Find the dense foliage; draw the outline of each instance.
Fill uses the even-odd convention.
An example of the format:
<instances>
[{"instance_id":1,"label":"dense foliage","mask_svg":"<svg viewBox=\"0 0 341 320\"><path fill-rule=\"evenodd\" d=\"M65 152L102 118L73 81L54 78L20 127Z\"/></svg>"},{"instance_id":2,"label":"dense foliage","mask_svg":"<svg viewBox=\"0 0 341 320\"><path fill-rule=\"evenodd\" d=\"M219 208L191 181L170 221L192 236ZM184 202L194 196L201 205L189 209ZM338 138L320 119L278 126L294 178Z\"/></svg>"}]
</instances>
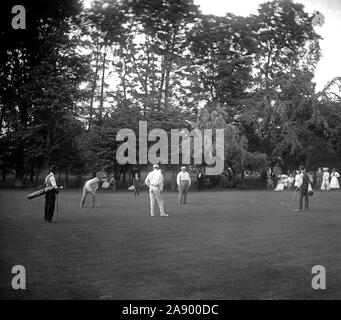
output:
<instances>
[{"instance_id":1,"label":"dense foliage","mask_svg":"<svg viewBox=\"0 0 341 320\"><path fill-rule=\"evenodd\" d=\"M85 9L79 0L20 1L26 9L26 30L14 30L11 26L13 1L6 1L1 10L0 87L0 163L4 180L8 172L15 173L17 185L21 185L26 174L32 182L42 169L54 162L62 172L79 174L107 170L119 177L122 172L138 169L138 165L119 165L114 156L120 143L116 141L117 132L122 128L131 128L138 134L139 120L148 121L148 130L161 127L169 134L171 129L215 128L224 129L225 141L225 168L229 167L236 173L246 169L264 171L267 166L281 165L285 169L293 169L302 163L313 169L322 165L341 167L341 98L339 93L341 78L331 79L322 92L316 92L313 80L315 68L320 58L319 36L311 24L313 16L305 11L303 6L290 0L275 0L262 4L257 15L241 17L230 14L221 17L202 14L192 0L94 0L90 9ZM169 164L168 169L178 169Z\"/></svg>"}]
</instances>

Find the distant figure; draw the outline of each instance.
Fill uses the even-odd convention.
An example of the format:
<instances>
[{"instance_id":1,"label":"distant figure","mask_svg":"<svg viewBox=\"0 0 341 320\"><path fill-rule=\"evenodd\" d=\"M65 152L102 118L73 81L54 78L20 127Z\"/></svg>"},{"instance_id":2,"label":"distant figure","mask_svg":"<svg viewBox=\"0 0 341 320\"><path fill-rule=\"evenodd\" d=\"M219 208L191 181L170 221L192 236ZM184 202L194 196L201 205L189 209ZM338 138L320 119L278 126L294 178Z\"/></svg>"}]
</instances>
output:
<instances>
[{"instance_id":1,"label":"distant figure","mask_svg":"<svg viewBox=\"0 0 341 320\"><path fill-rule=\"evenodd\" d=\"M339 183L338 179L340 176L340 175L336 170L334 167L332 170L331 176L330 187L331 190L338 190L339 188Z\"/></svg>"},{"instance_id":2,"label":"distant figure","mask_svg":"<svg viewBox=\"0 0 341 320\"><path fill-rule=\"evenodd\" d=\"M83 208L84 206L87 195L90 193L92 197L92 207L95 207L96 201L96 191L97 191L100 180L98 177L96 177L92 179L86 181L83 187L83 192L80 204L80 207Z\"/></svg>"},{"instance_id":3,"label":"distant figure","mask_svg":"<svg viewBox=\"0 0 341 320\"><path fill-rule=\"evenodd\" d=\"M187 200L187 196L189 189L189 188L191 185L191 179L189 174L186 170L186 166L182 166L180 171L177 176L177 182L179 194L178 195L178 203L181 204L186 204Z\"/></svg>"},{"instance_id":4,"label":"distant figure","mask_svg":"<svg viewBox=\"0 0 341 320\"><path fill-rule=\"evenodd\" d=\"M321 167L319 167L316 173L316 181L315 185L316 189L320 189L322 185L323 177L323 172Z\"/></svg>"},{"instance_id":5,"label":"distant figure","mask_svg":"<svg viewBox=\"0 0 341 320\"><path fill-rule=\"evenodd\" d=\"M102 181L103 181L102 185L102 189L106 189L107 190L112 189L110 190L115 191L116 189L116 184L115 179L113 175L108 176L110 177L103 176Z\"/></svg>"},{"instance_id":6,"label":"distant figure","mask_svg":"<svg viewBox=\"0 0 341 320\"><path fill-rule=\"evenodd\" d=\"M135 199L137 195L138 197L139 195L139 194L141 186L141 182L139 176L139 175L136 171L134 178L133 179L134 193Z\"/></svg>"},{"instance_id":7,"label":"distant figure","mask_svg":"<svg viewBox=\"0 0 341 320\"><path fill-rule=\"evenodd\" d=\"M286 175L280 175L278 181L278 183L274 191L283 191L287 186L287 180L288 176Z\"/></svg>"},{"instance_id":8,"label":"distant figure","mask_svg":"<svg viewBox=\"0 0 341 320\"><path fill-rule=\"evenodd\" d=\"M198 189L200 192L203 188L204 176L202 172L202 171L201 167L197 175L197 181Z\"/></svg>"},{"instance_id":9,"label":"distant figure","mask_svg":"<svg viewBox=\"0 0 341 320\"><path fill-rule=\"evenodd\" d=\"M311 186L313 186L315 181L316 181L315 175L314 172L310 171L309 170L308 174Z\"/></svg>"},{"instance_id":10,"label":"distant figure","mask_svg":"<svg viewBox=\"0 0 341 320\"><path fill-rule=\"evenodd\" d=\"M299 209L294 210L297 211L302 211L303 207L303 199L304 201L304 211L308 211L309 209L309 197L308 192L310 180L308 175L304 166L300 166L300 173L297 186L296 191L299 192Z\"/></svg>"},{"instance_id":11,"label":"distant figure","mask_svg":"<svg viewBox=\"0 0 341 320\"><path fill-rule=\"evenodd\" d=\"M109 189L110 185L110 181L111 182L106 176L103 176L102 179L103 182L101 187L103 188L101 189Z\"/></svg>"},{"instance_id":12,"label":"distant figure","mask_svg":"<svg viewBox=\"0 0 341 320\"><path fill-rule=\"evenodd\" d=\"M155 201L157 201L159 208L160 212L160 216L167 216L169 215L165 213L164 208L164 203L163 194L162 196L164 181L163 176L157 164L153 165L153 171L149 172L145 180L145 184L149 187L150 200L150 204L151 216L155 216Z\"/></svg>"},{"instance_id":13,"label":"distant figure","mask_svg":"<svg viewBox=\"0 0 341 320\"><path fill-rule=\"evenodd\" d=\"M298 185L300 177L300 171L298 170L296 170L296 172L294 186L296 189L298 186Z\"/></svg>"},{"instance_id":14,"label":"distant figure","mask_svg":"<svg viewBox=\"0 0 341 320\"><path fill-rule=\"evenodd\" d=\"M330 169L324 167L323 170L323 174L321 188L322 191L329 191L330 189L330 185L329 181L330 175L328 170Z\"/></svg>"},{"instance_id":15,"label":"distant figure","mask_svg":"<svg viewBox=\"0 0 341 320\"><path fill-rule=\"evenodd\" d=\"M292 190L294 185L295 179L292 173L291 172L287 180L287 186L288 190Z\"/></svg>"},{"instance_id":16,"label":"distant figure","mask_svg":"<svg viewBox=\"0 0 341 320\"><path fill-rule=\"evenodd\" d=\"M271 168L269 167L266 172L267 182L266 180L267 184L267 189L269 190L273 190L274 186L273 177L273 172Z\"/></svg>"},{"instance_id":17,"label":"distant figure","mask_svg":"<svg viewBox=\"0 0 341 320\"><path fill-rule=\"evenodd\" d=\"M59 192L57 187L55 178L55 174L57 170L56 166L51 166L50 171L50 173L46 176L45 181L44 183L46 187L53 187L53 189L49 191L46 192L45 197L45 207L44 218L46 222L51 223L53 218L55 206L56 194L57 193Z\"/></svg>"},{"instance_id":18,"label":"distant figure","mask_svg":"<svg viewBox=\"0 0 341 320\"><path fill-rule=\"evenodd\" d=\"M114 175L112 175L112 178L110 180L110 186L115 193L117 187L116 180Z\"/></svg>"}]
</instances>

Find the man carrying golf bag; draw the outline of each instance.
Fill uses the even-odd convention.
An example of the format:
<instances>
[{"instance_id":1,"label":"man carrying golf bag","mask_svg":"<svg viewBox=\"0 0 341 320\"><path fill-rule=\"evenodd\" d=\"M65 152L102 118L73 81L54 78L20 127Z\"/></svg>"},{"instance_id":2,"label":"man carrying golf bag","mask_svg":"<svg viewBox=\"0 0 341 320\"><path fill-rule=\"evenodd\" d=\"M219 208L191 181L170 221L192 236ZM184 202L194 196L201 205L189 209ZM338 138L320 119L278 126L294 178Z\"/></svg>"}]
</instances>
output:
<instances>
[{"instance_id":1,"label":"man carrying golf bag","mask_svg":"<svg viewBox=\"0 0 341 320\"><path fill-rule=\"evenodd\" d=\"M44 218L48 223L52 223L53 221L52 219L54 214L56 195L59 191L56 182L54 174L56 173L56 166L51 166L50 171L50 173L46 176L45 181L45 186L48 187L52 187L52 189L46 192L45 197L45 213Z\"/></svg>"},{"instance_id":2,"label":"man carrying golf bag","mask_svg":"<svg viewBox=\"0 0 341 320\"><path fill-rule=\"evenodd\" d=\"M310 180L308 175L304 166L300 166L300 174L298 179L298 183L296 191L300 192L299 193L299 209L294 210L297 211L302 211L303 207L303 199L304 201L304 211L308 211L309 209L309 196L308 192Z\"/></svg>"}]
</instances>

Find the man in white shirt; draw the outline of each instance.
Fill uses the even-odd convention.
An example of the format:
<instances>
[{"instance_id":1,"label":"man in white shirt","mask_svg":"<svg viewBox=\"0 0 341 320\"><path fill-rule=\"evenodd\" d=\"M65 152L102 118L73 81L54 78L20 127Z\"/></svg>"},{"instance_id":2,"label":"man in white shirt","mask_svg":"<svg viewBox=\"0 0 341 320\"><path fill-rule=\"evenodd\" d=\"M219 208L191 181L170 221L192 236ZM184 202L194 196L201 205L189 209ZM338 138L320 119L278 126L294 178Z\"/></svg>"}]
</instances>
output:
<instances>
[{"instance_id":1,"label":"man in white shirt","mask_svg":"<svg viewBox=\"0 0 341 320\"><path fill-rule=\"evenodd\" d=\"M186 204L187 200L187 196L189 188L191 185L191 179L189 174L186 170L186 166L182 166L180 171L177 176L177 182L179 194L178 195L178 203L181 204Z\"/></svg>"},{"instance_id":2,"label":"man in white shirt","mask_svg":"<svg viewBox=\"0 0 341 320\"><path fill-rule=\"evenodd\" d=\"M55 174L57 170L56 166L51 166L50 171L50 173L46 176L45 181L45 186L48 187L52 187L52 189L51 190L46 192L45 197L45 208L44 217L45 221L49 222L49 223L53 222L52 220L54 213L55 206L56 194L57 193L59 192L57 187L55 178L54 174Z\"/></svg>"},{"instance_id":3,"label":"man in white shirt","mask_svg":"<svg viewBox=\"0 0 341 320\"><path fill-rule=\"evenodd\" d=\"M164 181L163 176L157 164L156 164L154 165L153 166L153 171L149 172L145 180L145 184L149 187L150 203L151 212L151 216L155 216L155 211L154 213L155 205L155 201L157 201L159 208L160 212L160 216L167 216L169 215L165 213L164 208L164 202L162 194L163 190Z\"/></svg>"},{"instance_id":4,"label":"man in white shirt","mask_svg":"<svg viewBox=\"0 0 341 320\"><path fill-rule=\"evenodd\" d=\"M92 195L92 207L95 207L96 199L96 192L98 188L98 183L99 185L100 179L97 177L94 178L86 181L83 187L83 192L80 204L80 207L83 209L86 198L89 193Z\"/></svg>"}]
</instances>

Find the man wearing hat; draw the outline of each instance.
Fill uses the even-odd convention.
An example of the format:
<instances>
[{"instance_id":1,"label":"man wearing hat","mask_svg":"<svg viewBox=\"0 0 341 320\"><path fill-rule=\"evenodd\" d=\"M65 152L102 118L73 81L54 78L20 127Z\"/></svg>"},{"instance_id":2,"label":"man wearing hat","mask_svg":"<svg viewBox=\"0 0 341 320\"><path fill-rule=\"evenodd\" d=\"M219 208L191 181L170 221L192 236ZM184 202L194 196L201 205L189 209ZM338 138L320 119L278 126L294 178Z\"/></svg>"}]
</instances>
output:
<instances>
[{"instance_id":1,"label":"man wearing hat","mask_svg":"<svg viewBox=\"0 0 341 320\"><path fill-rule=\"evenodd\" d=\"M169 215L165 213L164 208L164 202L162 194L163 190L164 181L163 176L161 172L161 170L159 170L159 165L155 164L154 166L153 164L153 171L149 172L145 180L145 184L149 187L150 202L151 216L155 216L155 201L157 201L159 208L160 212L160 216L167 216Z\"/></svg>"},{"instance_id":2,"label":"man wearing hat","mask_svg":"<svg viewBox=\"0 0 341 320\"><path fill-rule=\"evenodd\" d=\"M188 191L190 186L191 186L191 179L189 174L186 170L186 166L182 166L180 171L177 176L177 182L179 194L178 195L178 203L181 204L186 204Z\"/></svg>"},{"instance_id":3,"label":"man wearing hat","mask_svg":"<svg viewBox=\"0 0 341 320\"><path fill-rule=\"evenodd\" d=\"M308 193L310 180L308 175L304 166L300 166L300 173L297 187L296 191L300 192L299 193L299 209L294 210L297 211L302 211L303 207L303 199L304 201L304 210L307 211L309 210L309 197Z\"/></svg>"},{"instance_id":4,"label":"man wearing hat","mask_svg":"<svg viewBox=\"0 0 341 320\"><path fill-rule=\"evenodd\" d=\"M44 218L46 222L51 223L53 218L55 206L56 194L57 193L59 192L57 187L55 178L55 174L57 170L56 166L52 165L50 169L50 173L46 176L45 181L44 183L46 187L52 187L52 189L51 190L46 192L45 197L45 205Z\"/></svg>"}]
</instances>

